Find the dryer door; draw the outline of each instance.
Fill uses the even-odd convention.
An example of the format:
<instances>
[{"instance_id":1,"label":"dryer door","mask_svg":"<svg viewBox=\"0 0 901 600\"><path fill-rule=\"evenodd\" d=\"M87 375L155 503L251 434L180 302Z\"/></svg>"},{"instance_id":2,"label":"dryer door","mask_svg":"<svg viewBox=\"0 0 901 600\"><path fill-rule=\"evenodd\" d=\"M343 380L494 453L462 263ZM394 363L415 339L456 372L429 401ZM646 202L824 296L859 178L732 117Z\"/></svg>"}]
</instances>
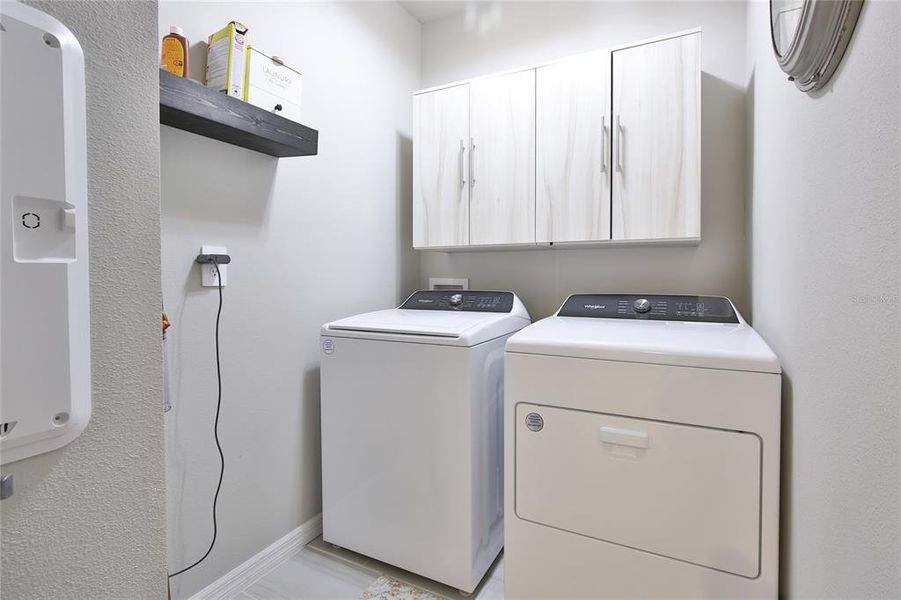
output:
<instances>
[{"instance_id":1,"label":"dryer door","mask_svg":"<svg viewBox=\"0 0 901 600\"><path fill-rule=\"evenodd\" d=\"M522 403L516 406L515 455L515 507L518 518L643 551L751 578L759 575L761 441L754 434Z\"/></svg>"}]
</instances>

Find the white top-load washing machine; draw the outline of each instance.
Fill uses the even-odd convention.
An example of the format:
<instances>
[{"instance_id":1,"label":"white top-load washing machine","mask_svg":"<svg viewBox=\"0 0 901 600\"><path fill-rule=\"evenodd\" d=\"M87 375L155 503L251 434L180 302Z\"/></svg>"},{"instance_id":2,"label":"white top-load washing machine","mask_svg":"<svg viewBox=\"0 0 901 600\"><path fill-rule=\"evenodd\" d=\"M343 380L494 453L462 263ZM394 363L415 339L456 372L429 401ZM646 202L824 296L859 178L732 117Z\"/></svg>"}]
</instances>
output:
<instances>
[{"instance_id":1,"label":"white top-load washing machine","mask_svg":"<svg viewBox=\"0 0 901 600\"><path fill-rule=\"evenodd\" d=\"M726 298L664 295L592 295L571 295L556 315L535 323L510 338L506 350L505 435L505 594L507 598L776 598L778 589L778 542L780 446L780 366L773 352Z\"/></svg>"},{"instance_id":2,"label":"white top-load washing machine","mask_svg":"<svg viewBox=\"0 0 901 600\"><path fill-rule=\"evenodd\" d=\"M396 309L367 313L326 324L321 330L321 401L323 501L323 538L330 542L468 592L473 591L503 546L503 351L507 338L531 322L522 302L511 292L461 291L417 291Z\"/></svg>"}]
</instances>

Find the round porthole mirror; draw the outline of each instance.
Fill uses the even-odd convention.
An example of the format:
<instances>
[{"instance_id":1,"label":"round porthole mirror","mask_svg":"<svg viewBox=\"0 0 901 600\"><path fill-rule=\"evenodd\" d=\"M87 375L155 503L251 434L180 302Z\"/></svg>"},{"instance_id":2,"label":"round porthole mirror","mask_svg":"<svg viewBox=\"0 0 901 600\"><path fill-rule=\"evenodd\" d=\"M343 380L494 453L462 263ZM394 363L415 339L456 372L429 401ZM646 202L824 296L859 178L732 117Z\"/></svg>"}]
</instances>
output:
<instances>
[{"instance_id":1,"label":"round porthole mirror","mask_svg":"<svg viewBox=\"0 0 901 600\"><path fill-rule=\"evenodd\" d=\"M864 0L770 0L772 42L774 51L781 67L801 91L810 92L819 89L827 83L834 73L843 56L851 37Z\"/></svg>"}]
</instances>

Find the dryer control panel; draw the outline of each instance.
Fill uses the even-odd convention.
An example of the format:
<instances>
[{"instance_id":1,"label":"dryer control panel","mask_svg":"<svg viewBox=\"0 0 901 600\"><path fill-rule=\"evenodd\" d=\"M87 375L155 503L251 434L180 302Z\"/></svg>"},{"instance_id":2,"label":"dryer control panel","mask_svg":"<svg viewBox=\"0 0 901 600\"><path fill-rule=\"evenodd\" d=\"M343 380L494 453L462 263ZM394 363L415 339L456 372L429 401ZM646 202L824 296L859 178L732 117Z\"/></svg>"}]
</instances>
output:
<instances>
[{"instance_id":1,"label":"dryer control panel","mask_svg":"<svg viewBox=\"0 0 901 600\"><path fill-rule=\"evenodd\" d=\"M660 295L582 294L577 294L569 297L558 312L557 316L647 320L680 321L722 323L739 323L738 319L732 304L727 298L714 296Z\"/></svg>"},{"instance_id":2,"label":"dryer control panel","mask_svg":"<svg viewBox=\"0 0 901 600\"><path fill-rule=\"evenodd\" d=\"M399 307L403 309L460 311L477 312L510 313L514 305L514 294L510 292L458 290L422 290L414 293Z\"/></svg>"}]
</instances>

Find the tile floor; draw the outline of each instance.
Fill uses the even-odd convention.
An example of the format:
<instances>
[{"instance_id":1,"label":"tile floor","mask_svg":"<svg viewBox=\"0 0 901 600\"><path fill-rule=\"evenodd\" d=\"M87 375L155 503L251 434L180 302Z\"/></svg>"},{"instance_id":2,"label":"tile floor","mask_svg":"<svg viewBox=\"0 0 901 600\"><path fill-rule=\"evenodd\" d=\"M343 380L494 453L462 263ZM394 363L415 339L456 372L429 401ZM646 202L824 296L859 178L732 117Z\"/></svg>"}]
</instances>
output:
<instances>
[{"instance_id":1,"label":"tile floor","mask_svg":"<svg viewBox=\"0 0 901 600\"><path fill-rule=\"evenodd\" d=\"M324 600L328 599L357 600L366 589L382 575L395 578L449 600L466 600L457 590L380 562L343 549L335 548L318 538L298 553L246 589L236 600ZM487 572L480 586L469 598L478 600L503 600L503 554Z\"/></svg>"}]
</instances>

